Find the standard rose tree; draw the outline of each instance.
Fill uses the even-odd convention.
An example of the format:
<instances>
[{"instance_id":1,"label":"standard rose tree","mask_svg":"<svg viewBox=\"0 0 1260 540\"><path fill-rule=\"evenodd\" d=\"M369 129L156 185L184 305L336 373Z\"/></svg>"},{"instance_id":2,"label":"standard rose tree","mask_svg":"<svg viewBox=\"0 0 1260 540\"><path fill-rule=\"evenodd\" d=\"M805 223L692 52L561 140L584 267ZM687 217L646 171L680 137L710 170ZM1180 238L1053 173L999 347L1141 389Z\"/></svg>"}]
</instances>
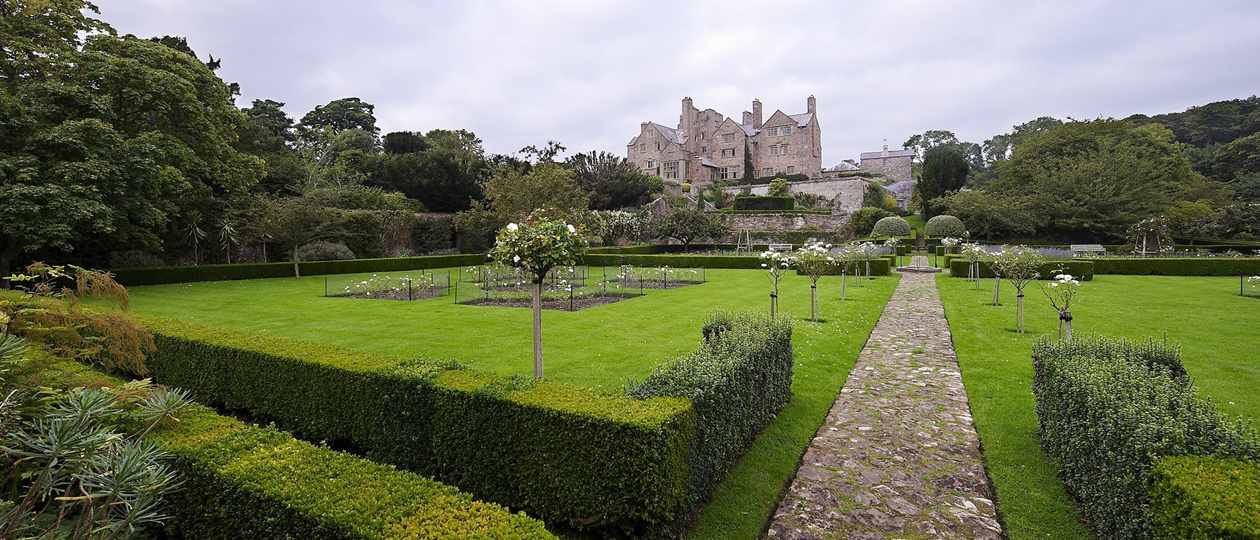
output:
<instances>
[{"instance_id":1,"label":"standard rose tree","mask_svg":"<svg viewBox=\"0 0 1260 540\"><path fill-rule=\"evenodd\" d=\"M760 254L763 261L760 266L766 269L771 279L770 308L772 318L776 317L777 309L777 303L779 288L779 283L785 269L789 267L790 263L789 257L783 253L772 251L767 251Z\"/></svg>"},{"instance_id":2,"label":"standard rose tree","mask_svg":"<svg viewBox=\"0 0 1260 540\"><path fill-rule=\"evenodd\" d=\"M1072 337L1072 324L1071 306L1080 289L1080 282L1070 274L1056 274L1052 281L1042 288L1043 293L1047 296L1052 307L1059 313L1059 338L1071 341Z\"/></svg>"},{"instance_id":3,"label":"standard rose tree","mask_svg":"<svg viewBox=\"0 0 1260 540\"><path fill-rule=\"evenodd\" d=\"M534 377L539 379L543 378L543 360L541 327L542 289L547 273L554 267L580 264L588 243L575 227L562 221L543 218L535 213L523 223L510 223L498 233L495 245L489 256L498 262L522 269L532 281L533 342L534 348Z\"/></svg>"},{"instance_id":4,"label":"standard rose tree","mask_svg":"<svg viewBox=\"0 0 1260 540\"><path fill-rule=\"evenodd\" d=\"M791 263L800 273L809 277L811 284L811 320L818 322L818 313L816 293L818 280L833 269L837 263L836 259L830 252L830 245L825 245L821 243L816 243L803 246L794 253L791 258Z\"/></svg>"},{"instance_id":5,"label":"standard rose tree","mask_svg":"<svg viewBox=\"0 0 1260 540\"><path fill-rule=\"evenodd\" d=\"M1024 294L1024 289L1028 283L1040 277L1039 268L1046 262L1044 257L1036 250L1023 246L1017 246L1004 249L996 255L991 263L995 274L1004 277L1015 288L1017 301L1016 308L1016 321L1017 331L1022 334L1024 330L1023 304Z\"/></svg>"}]
</instances>

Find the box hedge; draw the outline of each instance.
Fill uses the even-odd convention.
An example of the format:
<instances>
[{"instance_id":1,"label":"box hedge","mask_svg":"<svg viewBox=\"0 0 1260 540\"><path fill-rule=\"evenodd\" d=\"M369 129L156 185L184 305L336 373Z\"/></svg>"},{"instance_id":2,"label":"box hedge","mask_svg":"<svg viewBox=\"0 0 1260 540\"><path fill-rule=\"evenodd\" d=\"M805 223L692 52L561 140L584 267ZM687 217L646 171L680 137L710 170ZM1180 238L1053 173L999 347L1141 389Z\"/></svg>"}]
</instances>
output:
<instances>
[{"instance_id":1,"label":"box hedge","mask_svg":"<svg viewBox=\"0 0 1260 540\"><path fill-rule=\"evenodd\" d=\"M725 474L743 449L723 445L723 453L711 455L691 401L682 397L610 395L558 383L522 381L420 360L407 361L274 337L250 335L164 320L145 320L157 337L158 350L148 361L158 381L192 390L199 400L274 422L305 437L354 448L374 459L422 472L488 500L525 511L551 523L602 535L677 536L697 504ZM757 369L770 369L783 359L781 342L774 348L757 349L727 363L755 360ZM768 376L757 370L723 382L765 393ZM755 327L736 326L730 343L761 343L754 338L768 332ZM716 354L712 345L705 345L697 355Z\"/></svg>"},{"instance_id":2,"label":"box hedge","mask_svg":"<svg viewBox=\"0 0 1260 540\"><path fill-rule=\"evenodd\" d=\"M1146 275L1203 276L1237 276L1241 274L1260 275L1260 258L1206 257L1190 257L1186 258L1103 258L1093 259L1096 273L1107 274Z\"/></svg>"},{"instance_id":3,"label":"box hedge","mask_svg":"<svg viewBox=\"0 0 1260 540\"><path fill-rule=\"evenodd\" d=\"M418 475L296 439L286 433L241 422L200 405L190 406L179 415L179 420L145 436L171 454L170 464L177 472L182 487L165 497L163 510L173 518L165 525L165 536L189 538L503 538L521 539L554 538L540 521L473 498L455 488ZM121 380L69 360L40 360L40 366L22 375L26 384L64 388L121 384Z\"/></svg>"},{"instance_id":4,"label":"box hedge","mask_svg":"<svg viewBox=\"0 0 1260 540\"><path fill-rule=\"evenodd\" d=\"M119 282L127 286L265 278L292 277L294 271L292 262L257 263L118 269L112 271ZM299 268L302 275L380 272L452 267L480 264L486 261L486 256L479 254L454 255L325 261L299 262Z\"/></svg>"},{"instance_id":5,"label":"box hedge","mask_svg":"<svg viewBox=\"0 0 1260 540\"><path fill-rule=\"evenodd\" d=\"M743 211L782 211L793 210L795 207L795 199L790 196L784 196L780 197L772 196L742 196L734 198L733 208L736 212Z\"/></svg>"},{"instance_id":6,"label":"box hedge","mask_svg":"<svg viewBox=\"0 0 1260 540\"><path fill-rule=\"evenodd\" d=\"M1095 273L1095 266L1094 261L1080 260L1065 260L1061 261L1051 261L1046 263L1039 268L1039 279L1052 279L1057 273L1066 273L1084 281L1092 280ZM968 268L969 262L965 259L953 257L947 259L951 276L965 279L968 275ZM994 277L989 261L979 261L980 278L990 278Z\"/></svg>"},{"instance_id":7,"label":"box hedge","mask_svg":"<svg viewBox=\"0 0 1260 540\"><path fill-rule=\"evenodd\" d=\"M1210 402L1198 397L1174 347L1154 342L1137 343L1099 338L1079 338L1071 342L1042 339L1033 348L1035 409L1039 422L1039 436L1043 450L1059 465L1059 475L1069 493L1075 498L1086 522L1100 538L1149 538L1152 532L1152 510L1150 498L1155 463L1160 457L1179 455L1212 455L1253 459L1260 458L1260 443L1244 422L1224 418Z\"/></svg>"},{"instance_id":8,"label":"box hedge","mask_svg":"<svg viewBox=\"0 0 1260 540\"><path fill-rule=\"evenodd\" d=\"M1161 459L1153 469L1153 483L1150 494L1153 517L1153 532L1156 539L1260 539L1260 462L1201 456L1174 456Z\"/></svg>"},{"instance_id":9,"label":"box hedge","mask_svg":"<svg viewBox=\"0 0 1260 540\"><path fill-rule=\"evenodd\" d=\"M670 396L688 399L694 404L697 420L697 432L691 443L690 505L697 509L709 496L760 432L790 400L793 364L792 327L789 321L748 314L717 314L703 328L704 343L697 351L658 368L642 382L629 390L630 394L643 398Z\"/></svg>"}]
</instances>

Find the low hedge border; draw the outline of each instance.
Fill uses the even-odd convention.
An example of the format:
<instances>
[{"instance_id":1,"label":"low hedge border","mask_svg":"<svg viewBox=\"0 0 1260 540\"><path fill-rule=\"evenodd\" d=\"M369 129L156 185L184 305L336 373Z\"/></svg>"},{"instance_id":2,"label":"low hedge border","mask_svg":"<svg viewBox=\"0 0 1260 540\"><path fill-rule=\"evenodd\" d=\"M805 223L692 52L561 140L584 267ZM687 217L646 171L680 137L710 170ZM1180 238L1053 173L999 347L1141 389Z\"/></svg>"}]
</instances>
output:
<instances>
[{"instance_id":1,"label":"low hedge border","mask_svg":"<svg viewBox=\"0 0 1260 540\"><path fill-rule=\"evenodd\" d=\"M199 401L273 421L305 438L354 447L371 458L430 475L488 500L523 510L550 523L586 530L636 535L677 529L687 512L687 451L696 429L694 412L687 400L674 398L636 399L627 396L597 395L588 390L550 382L524 382L433 362L409 361L268 336L249 335L166 320L143 320L157 338L158 351L148 359L156 381L191 390Z\"/></svg>"},{"instance_id":2,"label":"low hedge border","mask_svg":"<svg viewBox=\"0 0 1260 540\"><path fill-rule=\"evenodd\" d=\"M1150 496L1154 479L1152 471L1159 457L1179 455L1210 455L1260 460L1260 440L1242 420L1224 418L1214 405L1198 396L1174 346L1152 341L1137 343L1111 339L1082 337L1069 342L1043 338L1033 348L1035 406L1042 449L1058 464L1059 474L1068 492L1075 498L1087 524L1101 538L1149 538L1152 532L1153 513Z\"/></svg>"},{"instance_id":3,"label":"low hedge border","mask_svg":"<svg viewBox=\"0 0 1260 540\"><path fill-rule=\"evenodd\" d=\"M289 277L294 276L293 263L289 262L255 263L121 269L112 270L117 281L126 286L212 281ZM304 275L380 272L452 267L481 264L486 261L486 256L481 254L466 254L462 255L451 255L344 260L340 261L311 261L298 263L299 271Z\"/></svg>"},{"instance_id":4,"label":"low hedge border","mask_svg":"<svg viewBox=\"0 0 1260 540\"><path fill-rule=\"evenodd\" d=\"M753 211L790 211L795 209L795 199L790 196L738 196L734 199L733 208L734 212Z\"/></svg>"},{"instance_id":5,"label":"low hedge border","mask_svg":"<svg viewBox=\"0 0 1260 540\"><path fill-rule=\"evenodd\" d=\"M1187 258L1104 258L1092 259L1097 273L1108 274L1139 275L1214 276L1260 275L1260 258L1206 257L1191 257Z\"/></svg>"},{"instance_id":6,"label":"low hedge border","mask_svg":"<svg viewBox=\"0 0 1260 540\"><path fill-rule=\"evenodd\" d=\"M171 465L178 471L182 487L166 497L163 510L172 516L164 532L173 537L200 538L466 538L473 537L521 539L554 538L540 521L493 504L478 501L455 488L406 471L294 439L286 433L241 422L195 404L180 414L180 421L145 436L173 455ZM53 358L41 352L40 365L22 377L31 384L65 388L121 385L121 380L69 360Z\"/></svg>"},{"instance_id":7,"label":"low hedge border","mask_svg":"<svg viewBox=\"0 0 1260 540\"><path fill-rule=\"evenodd\" d=\"M590 266L612 266L629 265L639 267L652 267L669 266L675 268L745 269L760 269L764 261L758 256L681 255L660 254L654 255L613 254L587 254L583 262ZM871 260L871 275L889 275L894 264L889 257L880 257ZM828 275L840 275L837 270Z\"/></svg>"},{"instance_id":8,"label":"low hedge border","mask_svg":"<svg viewBox=\"0 0 1260 540\"><path fill-rule=\"evenodd\" d=\"M680 533L688 517L709 494L752 440L738 437L714 451L708 427L740 421L736 416L702 427L689 396L606 395L558 383L523 381L426 361L408 361L266 336L253 336L166 320L145 320L157 337L158 350L149 360L156 380L189 389L201 400L230 409L242 409L310 438L355 447L370 457L428 474L488 500L523 510L550 523L599 534L670 537ZM769 395L767 369L778 364L766 360L791 362L790 327L786 335L743 322L731 326L729 342L743 344L738 354L709 344L693 355L734 366L744 362L755 368L718 381ZM774 416L764 409L749 409L745 402L741 415Z\"/></svg>"},{"instance_id":9,"label":"low hedge border","mask_svg":"<svg viewBox=\"0 0 1260 540\"><path fill-rule=\"evenodd\" d=\"M1051 261L1046 263L1039 268L1039 279L1051 279L1058 273L1068 273L1080 280L1087 281L1092 280L1096 272L1093 261L1079 260L1065 260L1061 261ZM947 260L951 277L967 278L969 262L965 259L953 258ZM994 278L991 266L990 261L979 261L980 278Z\"/></svg>"},{"instance_id":10,"label":"low hedge border","mask_svg":"<svg viewBox=\"0 0 1260 540\"><path fill-rule=\"evenodd\" d=\"M628 389L631 395L642 398L671 396L688 399L694 404L697 420L697 433L688 454L691 458L690 505L696 509L707 499L760 432L790 400L793 364L792 325L787 319L772 319L758 315L721 313L711 317L702 330L704 342L697 351L656 369L643 382Z\"/></svg>"},{"instance_id":11,"label":"low hedge border","mask_svg":"<svg viewBox=\"0 0 1260 540\"><path fill-rule=\"evenodd\" d=\"M1161 459L1152 471L1151 503L1153 516L1153 532L1156 539L1216 539L1221 538L1260 539L1260 462L1200 456L1175 456Z\"/></svg>"}]
</instances>

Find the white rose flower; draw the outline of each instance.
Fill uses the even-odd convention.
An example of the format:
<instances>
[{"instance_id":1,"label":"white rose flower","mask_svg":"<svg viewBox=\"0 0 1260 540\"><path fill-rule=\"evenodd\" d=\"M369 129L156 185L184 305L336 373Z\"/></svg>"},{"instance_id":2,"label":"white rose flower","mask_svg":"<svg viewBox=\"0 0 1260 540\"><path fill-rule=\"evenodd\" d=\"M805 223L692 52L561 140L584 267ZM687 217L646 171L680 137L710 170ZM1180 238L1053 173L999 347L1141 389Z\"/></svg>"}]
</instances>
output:
<instances>
[{"instance_id":1,"label":"white rose flower","mask_svg":"<svg viewBox=\"0 0 1260 540\"><path fill-rule=\"evenodd\" d=\"M509 223L507 226L507 230L513 232L517 231L519 227L518 224L514 223Z\"/></svg>"},{"instance_id":2,"label":"white rose flower","mask_svg":"<svg viewBox=\"0 0 1260 540\"><path fill-rule=\"evenodd\" d=\"M576 232L576 230L574 226L570 224L568 225L566 225L566 226L568 230L571 234Z\"/></svg>"}]
</instances>

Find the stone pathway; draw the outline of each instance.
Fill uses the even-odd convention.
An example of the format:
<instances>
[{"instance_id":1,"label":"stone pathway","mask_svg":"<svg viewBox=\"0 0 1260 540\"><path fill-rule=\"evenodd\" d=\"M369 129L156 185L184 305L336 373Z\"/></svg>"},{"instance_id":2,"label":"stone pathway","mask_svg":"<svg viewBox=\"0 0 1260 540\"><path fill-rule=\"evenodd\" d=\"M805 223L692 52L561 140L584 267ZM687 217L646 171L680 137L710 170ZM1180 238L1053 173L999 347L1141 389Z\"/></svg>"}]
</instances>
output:
<instances>
[{"instance_id":1,"label":"stone pathway","mask_svg":"<svg viewBox=\"0 0 1260 540\"><path fill-rule=\"evenodd\" d=\"M826 419L807 450L797 474L775 514L766 536L777 539L1002 538L976 433L933 274L905 273Z\"/></svg>"}]
</instances>

